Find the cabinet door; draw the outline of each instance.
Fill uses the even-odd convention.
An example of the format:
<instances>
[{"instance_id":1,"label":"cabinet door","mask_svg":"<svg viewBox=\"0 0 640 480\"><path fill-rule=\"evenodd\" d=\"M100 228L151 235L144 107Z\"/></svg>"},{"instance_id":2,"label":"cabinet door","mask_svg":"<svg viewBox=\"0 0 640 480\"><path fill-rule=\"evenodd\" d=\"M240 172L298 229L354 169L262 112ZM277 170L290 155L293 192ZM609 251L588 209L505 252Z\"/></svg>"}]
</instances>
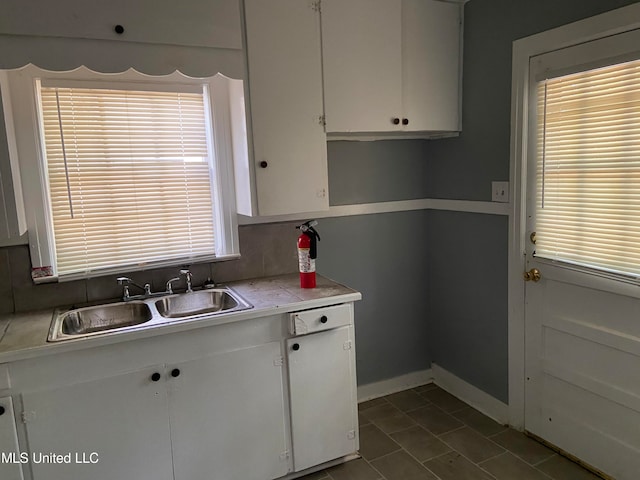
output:
<instances>
[{"instance_id":1,"label":"cabinet door","mask_svg":"<svg viewBox=\"0 0 640 480\"><path fill-rule=\"evenodd\" d=\"M115 41L146 42L175 45L192 45L225 48L241 48L240 16L237 0L218 0L214 1L186 0L179 2L171 0L138 0L134 2L123 0L114 0L107 2L88 2L84 0L67 0L60 2L32 1L27 4L22 0L2 0L3 15L0 19L0 30L3 34L99 39ZM117 23L125 27L124 35L115 34L114 27Z\"/></svg>"},{"instance_id":2,"label":"cabinet door","mask_svg":"<svg viewBox=\"0 0 640 480\"><path fill-rule=\"evenodd\" d=\"M325 96L326 132L385 132L402 129L402 125L393 123L393 119L402 116L401 13L401 0L322 0L322 25L323 65Z\"/></svg>"},{"instance_id":3,"label":"cabinet door","mask_svg":"<svg viewBox=\"0 0 640 480\"><path fill-rule=\"evenodd\" d=\"M170 415L175 477L180 479L264 480L284 476L288 470L288 462L285 432L285 418L281 352L280 342L272 342L264 345L217 354L172 366L169 370L174 377L170 383Z\"/></svg>"},{"instance_id":4,"label":"cabinet door","mask_svg":"<svg viewBox=\"0 0 640 480\"><path fill-rule=\"evenodd\" d=\"M245 13L249 82L249 92L258 212L262 216L328 210L328 175L326 154L326 137L321 117L323 113L321 43L319 13L315 2L308 0L245 0Z\"/></svg>"},{"instance_id":5,"label":"cabinet door","mask_svg":"<svg viewBox=\"0 0 640 480\"><path fill-rule=\"evenodd\" d=\"M353 453L358 449L357 428L357 406L355 384L353 337L353 326L346 326L340 328L294 338L287 340L288 362L289 371L294 470L299 471L321 463Z\"/></svg>"},{"instance_id":6,"label":"cabinet door","mask_svg":"<svg viewBox=\"0 0 640 480\"><path fill-rule=\"evenodd\" d=\"M3 456L0 460L0 478L3 480L23 480L22 469L19 463L20 459L20 450L18 445L13 407L11 396L4 398L0 398L0 452Z\"/></svg>"},{"instance_id":7,"label":"cabinet door","mask_svg":"<svg viewBox=\"0 0 640 480\"><path fill-rule=\"evenodd\" d=\"M460 80L460 34L461 8L460 4L431 0L402 0L403 111L408 124L403 130L408 131L460 131L459 117Z\"/></svg>"},{"instance_id":8,"label":"cabinet door","mask_svg":"<svg viewBox=\"0 0 640 480\"><path fill-rule=\"evenodd\" d=\"M34 480L104 480L125 479L172 480L173 476L166 390L163 378L154 382L151 375L162 372L160 368L141 370L116 376L45 391L23 394L24 415L27 420L26 426ZM40 455L52 453L69 455L69 463L36 463ZM80 463L84 460L90 461L92 453L97 453L98 463Z\"/></svg>"}]
</instances>

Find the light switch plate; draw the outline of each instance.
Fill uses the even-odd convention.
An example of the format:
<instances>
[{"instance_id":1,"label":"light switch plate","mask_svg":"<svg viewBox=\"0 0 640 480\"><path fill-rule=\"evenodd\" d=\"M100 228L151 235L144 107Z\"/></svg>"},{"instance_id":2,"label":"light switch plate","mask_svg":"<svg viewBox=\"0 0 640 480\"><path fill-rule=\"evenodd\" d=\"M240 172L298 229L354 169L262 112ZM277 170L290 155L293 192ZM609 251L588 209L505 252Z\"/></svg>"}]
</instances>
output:
<instances>
[{"instance_id":1,"label":"light switch plate","mask_svg":"<svg viewBox=\"0 0 640 480\"><path fill-rule=\"evenodd\" d=\"M496 202L500 202L507 203L509 200L509 182L503 181L492 181L492 201Z\"/></svg>"}]
</instances>

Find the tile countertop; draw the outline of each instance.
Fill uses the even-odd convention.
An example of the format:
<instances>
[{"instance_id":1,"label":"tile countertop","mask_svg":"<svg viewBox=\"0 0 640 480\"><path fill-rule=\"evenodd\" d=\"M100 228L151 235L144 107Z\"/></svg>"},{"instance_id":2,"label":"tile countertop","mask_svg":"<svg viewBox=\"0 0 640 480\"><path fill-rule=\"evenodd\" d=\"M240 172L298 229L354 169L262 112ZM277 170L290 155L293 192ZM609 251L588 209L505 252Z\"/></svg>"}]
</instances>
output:
<instances>
[{"instance_id":1,"label":"tile countertop","mask_svg":"<svg viewBox=\"0 0 640 480\"><path fill-rule=\"evenodd\" d=\"M253 305L253 309L191 320L169 320L167 323L132 331L107 333L86 338L56 342L46 342L53 314L53 309L4 315L0 316L0 363L21 360L61 352L76 350L141 338L149 337L254 318L335 304L360 300L362 295L356 291L322 276L317 276L317 287L313 289L300 289L299 284L299 277L297 273L271 277L259 278L228 283L224 285L231 287L246 300Z\"/></svg>"}]
</instances>

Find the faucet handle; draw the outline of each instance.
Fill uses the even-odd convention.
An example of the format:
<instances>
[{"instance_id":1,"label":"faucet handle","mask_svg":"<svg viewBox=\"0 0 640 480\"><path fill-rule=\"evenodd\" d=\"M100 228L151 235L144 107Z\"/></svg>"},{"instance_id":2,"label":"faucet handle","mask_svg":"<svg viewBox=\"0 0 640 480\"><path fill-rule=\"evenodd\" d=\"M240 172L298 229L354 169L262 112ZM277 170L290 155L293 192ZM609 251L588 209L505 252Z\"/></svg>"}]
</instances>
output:
<instances>
[{"instance_id":1,"label":"faucet handle","mask_svg":"<svg viewBox=\"0 0 640 480\"><path fill-rule=\"evenodd\" d=\"M119 285L123 285L124 286L123 291L123 300L125 301L129 300L130 296L129 286L128 286L131 281L131 279L127 277L118 277L116 280Z\"/></svg>"},{"instance_id":2,"label":"faucet handle","mask_svg":"<svg viewBox=\"0 0 640 480\"><path fill-rule=\"evenodd\" d=\"M185 268L179 271L180 275L185 275L186 277L186 293L190 293L193 292L192 285L192 274L189 269Z\"/></svg>"}]
</instances>

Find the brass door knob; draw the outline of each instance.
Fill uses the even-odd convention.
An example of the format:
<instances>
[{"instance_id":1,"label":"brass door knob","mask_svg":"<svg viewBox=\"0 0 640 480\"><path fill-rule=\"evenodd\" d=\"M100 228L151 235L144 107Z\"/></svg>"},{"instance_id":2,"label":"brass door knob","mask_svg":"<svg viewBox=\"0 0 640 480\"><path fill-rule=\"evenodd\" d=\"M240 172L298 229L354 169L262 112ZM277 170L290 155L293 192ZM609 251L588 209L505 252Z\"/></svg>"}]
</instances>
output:
<instances>
[{"instance_id":1,"label":"brass door knob","mask_svg":"<svg viewBox=\"0 0 640 480\"><path fill-rule=\"evenodd\" d=\"M541 279L541 275L540 271L536 268L534 268L527 272L524 272L524 280L526 281L530 281L537 282Z\"/></svg>"}]
</instances>

